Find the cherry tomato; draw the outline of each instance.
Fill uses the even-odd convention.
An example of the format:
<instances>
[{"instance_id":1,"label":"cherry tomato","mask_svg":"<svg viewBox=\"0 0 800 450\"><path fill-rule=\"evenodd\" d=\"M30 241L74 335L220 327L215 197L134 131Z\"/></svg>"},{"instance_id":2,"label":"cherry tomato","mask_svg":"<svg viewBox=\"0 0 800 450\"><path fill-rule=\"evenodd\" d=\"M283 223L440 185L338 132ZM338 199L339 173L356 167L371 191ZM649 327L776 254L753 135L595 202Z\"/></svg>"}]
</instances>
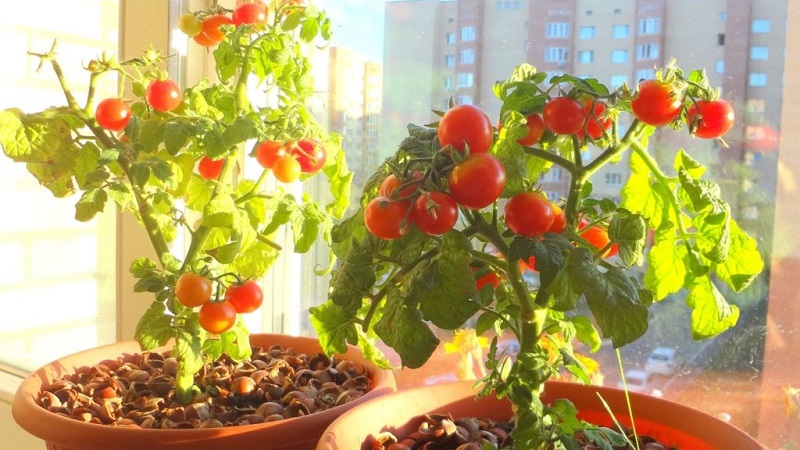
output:
<instances>
[{"instance_id":1,"label":"cherry tomato","mask_svg":"<svg viewBox=\"0 0 800 450\"><path fill-rule=\"evenodd\" d=\"M686 119L691 128L694 135L700 138L711 139L715 139L720 137L726 133L732 128L735 117L734 110L730 103L724 99L712 100L700 100L693 104L688 109Z\"/></svg>"},{"instance_id":2,"label":"cherry tomato","mask_svg":"<svg viewBox=\"0 0 800 450\"><path fill-rule=\"evenodd\" d=\"M236 311L233 305L227 301L221 302L206 302L200 309L198 315L198 320L202 328L211 333L217 334L222 333L230 329L236 323Z\"/></svg>"},{"instance_id":3,"label":"cherry tomato","mask_svg":"<svg viewBox=\"0 0 800 450\"><path fill-rule=\"evenodd\" d=\"M411 222L418 226L424 232L429 235L440 235L452 230L458 219L458 206L449 194L442 192L430 192L419 196L411 207L410 218Z\"/></svg>"},{"instance_id":4,"label":"cherry tomato","mask_svg":"<svg viewBox=\"0 0 800 450\"><path fill-rule=\"evenodd\" d=\"M586 228L587 222L584 218L579 225L579 229L581 230L581 236L585 239L594 247L599 250L601 250L607 246L610 241L607 230L598 225L594 225L590 227ZM615 242L607 251L603 253L602 257L606 258L614 255L618 253L618 246Z\"/></svg>"},{"instance_id":5,"label":"cherry tomato","mask_svg":"<svg viewBox=\"0 0 800 450\"><path fill-rule=\"evenodd\" d=\"M447 111L440 121L437 132L440 145L444 147L451 145L459 151L463 151L468 146L471 154L478 153L486 153L491 146L493 138L493 132L491 123L484 111L473 105L457 105Z\"/></svg>"},{"instance_id":6,"label":"cherry tomato","mask_svg":"<svg viewBox=\"0 0 800 450\"><path fill-rule=\"evenodd\" d=\"M217 179L221 172L224 165L225 159L214 160L207 156L203 156L200 161L198 165L198 171L201 177L207 180Z\"/></svg>"},{"instance_id":7,"label":"cherry tomato","mask_svg":"<svg viewBox=\"0 0 800 450\"><path fill-rule=\"evenodd\" d=\"M535 262L536 260L534 256L531 256L528 260L527 262L521 259L518 261L520 272L531 271L536 271L535 266Z\"/></svg>"},{"instance_id":8,"label":"cherry tomato","mask_svg":"<svg viewBox=\"0 0 800 450\"><path fill-rule=\"evenodd\" d=\"M406 201L395 201L385 197L377 197L368 203L364 211L364 221L367 228L373 235L386 240L392 240L400 237L406 232L408 225L406 220L411 204Z\"/></svg>"},{"instance_id":9,"label":"cherry tomato","mask_svg":"<svg viewBox=\"0 0 800 450\"><path fill-rule=\"evenodd\" d=\"M98 103L95 112L95 118L97 122L102 128L113 131L121 131L126 127L131 118L132 114L130 107L125 101L119 98L107 98Z\"/></svg>"},{"instance_id":10,"label":"cherry tomato","mask_svg":"<svg viewBox=\"0 0 800 450\"><path fill-rule=\"evenodd\" d=\"M638 86L638 92L631 101L631 108L634 115L637 119L646 124L657 127L667 125L674 121L680 112L683 101L681 94L673 88L671 84L659 80L651 79L640 82Z\"/></svg>"},{"instance_id":11,"label":"cherry tomato","mask_svg":"<svg viewBox=\"0 0 800 450\"><path fill-rule=\"evenodd\" d=\"M500 284L500 279L497 274L493 271L489 271L489 272L482 276L476 279L476 290L481 291L486 284L491 284L495 290Z\"/></svg>"},{"instance_id":12,"label":"cherry tomato","mask_svg":"<svg viewBox=\"0 0 800 450\"><path fill-rule=\"evenodd\" d=\"M155 80L151 81L146 90L146 99L148 103L155 110L163 112L168 112L177 108L182 103L182 93L177 84L172 80L167 79L165 80Z\"/></svg>"},{"instance_id":13,"label":"cherry tomato","mask_svg":"<svg viewBox=\"0 0 800 450\"><path fill-rule=\"evenodd\" d=\"M538 236L550 229L553 223L554 217L554 211L552 203L548 201L544 195L538 192L523 192L512 197L507 201L504 210L506 226L516 234L522 236L533 237Z\"/></svg>"},{"instance_id":14,"label":"cherry tomato","mask_svg":"<svg viewBox=\"0 0 800 450\"><path fill-rule=\"evenodd\" d=\"M271 169L277 159L288 154L286 147L281 143L274 141L263 141L255 148L255 158L262 167L266 169Z\"/></svg>"},{"instance_id":15,"label":"cherry tomato","mask_svg":"<svg viewBox=\"0 0 800 450\"><path fill-rule=\"evenodd\" d=\"M222 26L227 25L233 25L234 23L232 19L226 15L220 14L214 14L205 18L202 25L203 33L207 39L211 41L215 44L221 42L224 38L224 33L221 29Z\"/></svg>"},{"instance_id":16,"label":"cherry tomato","mask_svg":"<svg viewBox=\"0 0 800 450\"><path fill-rule=\"evenodd\" d=\"M193 308L204 304L209 301L212 293L212 284L209 279L199 274L192 272L186 272L179 277L176 283L174 292L177 299L180 303L187 307Z\"/></svg>"},{"instance_id":17,"label":"cherry tomato","mask_svg":"<svg viewBox=\"0 0 800 450\"><path fill-rule=\"evenodd\" d=\"M607 107L605 103L599 101L595 101L592 107L593 98L584 98L582 102L586 119L586 125L578 131L577 135L581 140L586 135L595 140L602 138L605 130L609 130L612 124L612 120L605 115Z\"/></svg>"},{"instance_id":18,"label":"cherry tomato","mask_svg":"<svg viewBox=\"0 0 800 450\"><path fill-rule=\"evenodd\" d=\"M253 280L247 280L241 283L236 283L228 287L225 293L225 298L235 309L237 313L250 313L260 307L263 301L263 293L261 288L258 283Z\"/></svg>"},{"instance_id":19,"label":"cherry tomato","mask_svg":"<svg viewBox=\"0 0 800 450\"><path fill-rule=\"evenodd\" d=\"M267 21L268 11L267 6L263 3L259 1L253 1L255 2L241 3L234 8L232 15L233 23L237 26L248 24L251 25L266 25Z\"/></svg>"},{"instance_id":20,"label":"cherry tomato","mask_svg":"<svg viewBox=\"0 0 800 450\"><path fill-rule=\"evenodd\" d=\"M302 173L311 174L319 172L325 164L327 157L327 153L325 147L318 142L308 139L304 139L297 142L290 150L290 154L294 156L300 164Z\"/></svg>"},{"instance_id":21,"label":"cherry tomato","mask_svg":"<svg viewBox=\"0 0 800 450\"><path fill-rule=\"evenodd\" d=\"M379 187L379 196L392 198L393 199L405 199L414 195L418 191L419 187L418 181L423 178L423 174L418 171L414 171L412 175L412 180L408 181L402 181L393 174L388 175L381 183ZM401 186L405 186L404 188L398 191Z\"/></svg>"},{"instance_id":22,"label":"cherry tomato","mask_svg":"<svg viewBox=\"0 0 800 450\"><path fill-rule=\"evenodd\" d=\"M277 180L286 183L290 183L295 181L301 176L301 166L295 157L288 155L284 155L275 160L272 166L273 173Z\"/></svg>"},{"instance_id":23,"label":"cherry tomato","mask_svg":"<svg viewBox=\"0 0 800 450\"><path fill-rule=\"evenodd\" d=\"M553 204L552 206L554 211L553 216L553 222L548 231L556 233L563 233L566 227L566 217L565 213L562 208L557 205Z\"/></svg>"},{"instance_id":24,"label":"cherry tomato","mask_svg":"<svg viewBox=\"0 0 800 450\"><path fill-rule=\"evenodd\" d=\"M586 114L581 103L574 99L566 97L556 97L546 103L543 110L543 119L545 124L553 133L566 135L578 133L583 126L586 118Z\"/></svg>"},{"instance_id":25,"label":"cherry tomato","mask_svg":"<svg viewBox=\"0 0 800 450\"><path fill-rule=\"evenodd\" d=\"M209 38L202 32L192 37L192 39L199 45L206 47L211 47L219 43L221 41L215 41Z\"/></svg>"},{"instance_id":26,"label":"cherry tomato","mask_svg":"<svg viewBox=\"0 0 800 450\"><path fill-rule=\"evenodd\" d=\"M452 170L448 180L450 193L454 200L460 205L470 209L480 209L494 203L502 193L506 180L505 170L501 162L492 155L485 153L476 153L471 155Z\"/></svg>"},{"instance_id":27,"label":"cherry tomato","mask_svg":"<svg viewBox=\"0 0 800 450\"><path fill-rule=\"evenodd\" d=\"M528 130L527 134L523 138L518 139L518 143L525 146L530 146L534 145L540 141L545 131L545 123L541 114L534 113L527 116L526 123Z\"/></svg>"},{"instance_id":28,"label":"cherry tomato","mask_svg":"<svg viewBox=\"0 0 800 450\"><path fill-rule=\"evenodd\" d=\"M190 37L194 37L202 33L202 20L195 15L187 12L183 14L179 17L178 24L179 29L185 34Z\"/></svg>"}]
</instances>

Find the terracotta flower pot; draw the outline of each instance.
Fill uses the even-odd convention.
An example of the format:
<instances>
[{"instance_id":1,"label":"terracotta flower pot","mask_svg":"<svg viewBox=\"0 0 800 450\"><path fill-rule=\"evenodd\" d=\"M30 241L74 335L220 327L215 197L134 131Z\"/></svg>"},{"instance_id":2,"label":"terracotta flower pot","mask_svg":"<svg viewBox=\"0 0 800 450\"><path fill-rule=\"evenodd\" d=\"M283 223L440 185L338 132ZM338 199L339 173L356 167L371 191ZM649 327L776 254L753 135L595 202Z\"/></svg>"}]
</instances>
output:
<instances>
[{"instance_id":1,"label":"terracotta flower pot","mask_svg":"<svg viewBox=\"0 0 800 450\"><path fill-rule=\"evenodd\" d=\"M417 429L421 421L419 417L426 413L448 413L454 417L488 417L493 419L506 420L512 416L510 402L492 397L483 397L475 399L471 381L427 386L399 391L354 408L332 423L320 440L316 450L344 450L369 449L364 444L370 436L382 431L390 431L401 439ZM764 447L743 431L712 416L681 404L641 394L631 393L631 401L636 417L636 427L640 435L647 434L669 445L688 450L764 450ZM566 397L575 404L583 419L599 425L611 426L612 422L598 397L598 393L607 401L621 423L628 424L624 392L618 389L590 386L561 382L549 382L545 388L544 402Z\"/></svg>"},{"instance_id":2,"label":"terracotta flower pot","mask_svg":"<svg viewBox=\"0 0 800 450\"><path fill-rule=\"evenodd\" d=\"M40 390L54 379L81 367L88 366L123 355L141 352L136 342L126 342L96 348L65 357L40 368L25 378L14 398L12 411L15 421L29 433L46 441L49 450L154 450L158 449L181 450L225 449L246 450L313 449L321 435L329 424L346 410L358 404L396 390L395 382L391 371L381 370L366 360L358 349L351 347L343 357L367 364L371 374L373 389L363 396L347 404L305 416L274 422L245 426L199 429L146 429L100 425L81 422L49 412L35 403L35 399ZM322 349L315 338L260 334L251 336L251 345L266 347L278 344L301 353L316 353Z\"/></svg>"}]
</instances>

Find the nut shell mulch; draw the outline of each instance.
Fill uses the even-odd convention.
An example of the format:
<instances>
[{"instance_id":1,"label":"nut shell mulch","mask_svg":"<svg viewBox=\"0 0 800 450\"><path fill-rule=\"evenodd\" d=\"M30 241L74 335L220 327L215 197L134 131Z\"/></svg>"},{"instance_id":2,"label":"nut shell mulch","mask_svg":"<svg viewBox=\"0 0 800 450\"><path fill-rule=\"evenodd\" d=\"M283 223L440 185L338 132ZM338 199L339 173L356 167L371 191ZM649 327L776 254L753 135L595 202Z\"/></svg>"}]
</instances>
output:
<instances>
[{"instance_id":1,"label":"nut shell mulch","mask_svg":"<svg viewBox=\"0 0 800 450\"><path fill-rule=\"evenodd\" d=\"M80 421L111 426L174 429L212 428L264 423L311 414L344 404L361 397L372 388L368 370L363 364L322 354L299 354L288 348L274 346L267 349L253 347L250 359L237 363L225 355L205 367L195 377L195 385L200 389L190 405L180 405L175 400L174 383L178 361L167 353L144 352L133 357L79 369L75 373L57 380L40 393L36 403L49 411Z\"/></svg>"},{"instance_id":2,"label":"nut shell mulch","mask_svg":"<svg viewBox=\"0 0 800 450\"><path fill-rule=\"evenodd\" d=\"M369 446L373 450L482 450L486 448L509 449L513 448L513 443L510 434L513 429L513 423L506 421L497 421L485 418L463 418L453 419L450 415L427 414L422 417L422 421L417 431L405 437L398 437L389 432L381 432L370 438ZM638 450L681 450L656 441L650 436L639 436ZM582 450L601 450L601 448L587 441L580 436L576 436L580 443ZM616 450L636 450L636 447L626 446L624 447L612 447ZM629 430L625 430L630 442L634 441L633 433Z\"/></svg>"}]
</instances>

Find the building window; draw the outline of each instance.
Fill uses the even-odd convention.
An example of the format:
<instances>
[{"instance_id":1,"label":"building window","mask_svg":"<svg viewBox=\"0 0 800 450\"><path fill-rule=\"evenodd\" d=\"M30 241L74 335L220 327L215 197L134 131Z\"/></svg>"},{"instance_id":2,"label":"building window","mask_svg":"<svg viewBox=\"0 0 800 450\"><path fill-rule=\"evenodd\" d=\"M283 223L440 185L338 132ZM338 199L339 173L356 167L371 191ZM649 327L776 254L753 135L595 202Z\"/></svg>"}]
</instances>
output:
<instances>
[{"instance_id":1,"label":"building window","mask_svg":"<svg viewBox=\"0 0 800 450\"><path fill-rule=\"evenodd\" d=\"M585 13L586 16L592 16L593 14L593 10L586 10Z\"/></svg>"},{"instance_id":2,"label":"building window","mask_svg":"<svg viewBox=\"0 0 800 450\"><path fill-rule=\"evenodd\" d=\"M569 24L562 22L555 22L551 23L546 23L546 38L569 38L570 36Z\"/></svg>"},{"instance_id":3,"label":"building window","mask_svg":"<svg viewBox=\"0 0 800 450\"><path fill-rule=\"evenodd\" d=\"M368 130L368 138L372 139L376 139L378 136L377 130Z\"/></svg>"},{"instance_id":4,"label":"building window","mask_svg":"<svg viewBox=\"0 0 800 450\"><path fill-rule=\"evenodd\" d=\"M460 52L459 63L462 64L474 64L475 62L475 53L473 49L465 49L467 50L463 50Z\"/></svg>"},{"instance_id":5,"label":"building window","mask_svg":"<svg viewBox=\"0 0 800 450\"><path fill-rule=\"evenodd\" d=\"M605 184L611 186L621 186L623 183L623 179L622 174L618 173L606 173L605 176Z\"/></svg>"},{"instance_id":6,"label":"building window","mask_svg":"<svg viewBox=\"0 0 800 450\"><path fill-rule=\"evenodd\" d=\"M630 35L630 29L629 25L625 24L615 25L612 28L612 37L617 39L628 38Z\"/></svg>"},{"instance_id":7,"label":"building window","mask_svg":"<svg viewBox=\"0 0 800 450\"><path fill-rule=\"evenodd\" d=\"M637 60L656 59L659 55L659 48L658 44L645 44L637 46Z\"/></svg>"},{"instance_id":8,"label":"building window","mask_svg":"<svg viewBox=\"0 0 800 450\"><path fill-rule=\"evenodd\" d=\"M579 36L578 34L579 39L594 39L595 37L595 27L593 26L583 26L579 28Z\"/></svg>"},{"instance_id":9,"label":"building window","mask_svg":"<svg viewBox=\"0 0 800 450\"><path fill-rule=\"evenodd\" d=\"M652 68L648 69L641 69L636 71L636 79L639 80L654 79L655 77L655 70Z\"/></svg>"},{"instance_id":10,"label":"building window","mask_svg":"<svg viewBox=\"0 0 800 450\"><path fill-rule=\"evenodd\" d=\"M476 37L476 31L475 27L469 26L471 27L465 27L461 28L461 40L464 41L475 41Z\"/></svg>"},{"instance_id":11,"label":"building window","mask_svg":"<svg viewBox=\"0 0 800 450\"><path fill-rule=\"evenodd\" d=\"M719 33L718 36L718 46L724 46L725 44L725 33Z\"/></svg>"},{"instance_id":12,"label":"building window","mask_svg":"<svg viewBox=\"0 0 800 450\"><path fill-rule=\"evenodd\" d=\"M622 10L621 8L615 8L613 12L614 12L615 15L617 15L621 14Z\"/></svg>"},{"instance_id":13,"label":"building window","mask_svg":"<svg viewBox=\"0 0 800 450\"><path fill-rule=\"evenodd\" d=\"M754 72L749 74L748 82L749 86L754 87L762 87L767 85L767 74L760 72Z\"/></svg>"},{"instance_id":14,"label":"building window","mask_svg":"<svg viewBox=\"0 0 800 450\"><path fill-rule=\"evenodd\" d=\"M445 90L446 91L450 91L452 88L452 77L445 77L443 81L443 86Z\"/></svg>"},{"instance_id":15,"label":"building window","mask_svg":"<svg viewBox=\"0 0 800 450\"><path fill-rule=\"evenodd\" d=\"M455 56L453 55L445 55L445 66L449 67L453 67L455 64Z\"/></svg>"},{"instance_id":16,"label":"building window","mask_svg":"<svg viewBox=\"0 0 800 450\"><path fill-rule=\"evenodd\" d=\"M447 32L445 36L445 43L448 44L455 44L456 42L456 34L453 32Z\"/></svg>"},{"instance_id":17,"label":"building window","mask_svg":"<svg viewBox=\"0 0 800 450\"><path fill-rule=\"evenodd\" d=\"M768 47L762 46L755 46L751 47L750 54L750 59L755 60L768 60Z\"/></svg>"},{"instance_id":18,"label":"building window","mask_svg":"<svg viewBox=\"0 0 800 450\"><path fill-rule=\"evenodd\" d=\"M725 22L723 21L727 21L727 11L721 11L719 14L719 20Z\"/></svg>"},{"instance_id":19,"label":"building window","mask_svg":"<svg viewBox=\"0 0 800 450\"><path fill-rule=\"evenodd\" d=\"M474 80L473 73L459 73L457 77L457 88L463 88L472 87Z\"/></svg>"},{"instance_id":20,"label":"building window","mask_svg":"<svg viewBox=\"0 0 800 450\"><path fill-rule=\"evenodd\" d=\"M629 59L629 54L627 50L613 50L611 56L611 62L614 63L627 63Z\"/></svg>"},{"instance_id":21,"label":"building window","mask_svg":"<svg viewBox=\"0 0 800 450\"><path fill-rule=\"evenodd\" d=\"M768 33L770 30L770 19L754 19L752 22L752 33Z\"/></svg>"},{"instance_id":22,"label":"building window","mask_svg":"<svg viewBox=\"0 0 800 450\"><path fill-rule=\"evenodd\" d=\"M725 68L725 64L724 60L720 60L722 59L716 61L715 68L716 73L720 74L724 73Z\"/></svg>"},{"instance_id":23,"label":"building window","mask_svg":"<svg viewBox=\"0 0 800 450\"><path fill-rule=\"evenodd\" d=\"M473 104L473 97L469 95L459 95L461 96L457 96L456 100L458 104Z\"/></svg>"},{"instance_id":24,"label":"building window","mask_svg":"<svg viewBox=\"0 0 800 450\"><path fill-rule=\"evenodd\" d=\"M584 64L589 64L593 62L593 51L589 50L587 51L579 51L578 54L578 62Z\"/></svg>"},{"instance_id":25,"label":"building window","mask_svg":"<svg viewBox=\"0 0 800 450\"><path fill-rule=\"evenodd\" d=\"M660 18L647 18L645 19L640 19L638 23L638 33L641 35L657 34L660 30Z\"/></svg>"},{"instance_id":26,"label":"building window","mask_svg":"<svg viewBox=\"0 0 800 450\"><path fill-rule=\"evenodd\" d=\"M765 111L765 101L762 99L748 99L746 104L747 114L763 114Z\"/></svg>"},{"instance_id":27,"label":"building window","mask_svg":"<svg viewBox=\"0 0 800 450\"><path fill-rule=\"evenodd\" d=\"M545 62L562 63L566 62L568 57L568 49L560 47L545 47Z\"/></svg>"},{"instance_id":28,"label":"building window","mask_svg":"<svg viewBox=\"0 0 800 450\"><path fill-rule=\"evenodd\" d=\"M627 84L628 80L628 76L626 75L612 75L610 78L609 83L613 88L619 87L625 84Z\"/></svg>"}]
</instances>

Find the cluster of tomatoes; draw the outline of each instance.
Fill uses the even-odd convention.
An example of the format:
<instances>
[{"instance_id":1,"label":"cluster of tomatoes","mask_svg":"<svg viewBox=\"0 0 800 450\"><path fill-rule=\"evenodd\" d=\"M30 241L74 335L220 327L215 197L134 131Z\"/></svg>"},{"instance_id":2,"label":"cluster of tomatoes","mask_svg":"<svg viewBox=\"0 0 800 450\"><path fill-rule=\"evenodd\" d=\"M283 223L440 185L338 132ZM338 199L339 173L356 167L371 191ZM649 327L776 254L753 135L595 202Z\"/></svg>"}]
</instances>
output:
<instances>
[{"instance_id":1,"label":"cluster of tomatoes","mask_svg":"<svg viewBox=\"0 0 800 450\"><path fill-rule=\"evenodd\" d=\"M95 110L95 120L100 127L110 131L121 131L125 129L132 116L132 111L127 101L121 98L113 97L106 98L99 102ZM175 81L168 79L154 79L148 85L145 92L145 99L148 105L155 111L168 112L175 110L181 103L183 99L183 94Z\"/></svg>"},{"instance_id":2,"label":"cluster of tomatoes","mask_svg":"<svg viewBox=\"0 0 800 450\"><path fill-rule=\"evenodd\" d=\"M253 155L261 166L265 169L271 170L277 180L286 183L294 182L303 174L311 175L320 171L324 166L327 160L327 151L323 144L313 139L301 139L296 141L280 142L267 140L258 143L254 150ZM218 179L224 163L224 159L213 159L204 155L198 165L198 172L201 177L207 180Z\"/></svg>"},{"instance_id":3,"label":"cluster of tomatoes","mask_svg":"<svg viewBox=\"0 0 800 450\"><path fill-rule=\"evenodd\" d=\"M259 285L253 280L237 281L226 288L224 298L220 301L212 300L212 282L208 277L192 272L186 272L179 277L176 283L174 291L175 298L184 306L190 308L199 307L198 320L201 327L210 333L219 334L231 329L236 322L237 314L251 313L259 308L263 301L263 293Z\"/></svg>"}]
</instances>

